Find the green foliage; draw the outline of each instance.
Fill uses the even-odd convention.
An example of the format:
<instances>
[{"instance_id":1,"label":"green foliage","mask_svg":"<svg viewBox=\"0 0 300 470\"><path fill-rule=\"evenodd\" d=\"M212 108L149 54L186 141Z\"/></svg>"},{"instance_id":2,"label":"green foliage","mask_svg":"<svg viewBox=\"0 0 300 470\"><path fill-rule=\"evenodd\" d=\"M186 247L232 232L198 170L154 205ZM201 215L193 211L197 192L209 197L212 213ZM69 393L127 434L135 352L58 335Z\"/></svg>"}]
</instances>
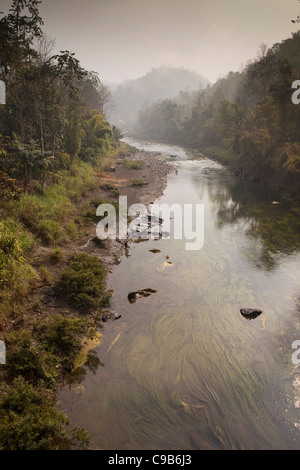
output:
<instances>
[{"instance_id":1,"label":"green foliage","mask_svg":"<svg viewBox=\"0 0 300 470\"><path fill-rule=\"evenodd\" d=\"M88 437L82 430L74 429L70 436L65 427L70 423L65 414L58 410L54 403L54 395L47 390L41 387L35 388L22 377L16 377L11 385L2 384L0 398L0 450L68 450L74 448L87 448L88 444Z\"/></svg>"},{"instance_id":2,"label":"green foliage","mask_svg":"<svg viewBox=\"0 0 300 470\"><path fill-rule=\"evenodd\" d=\"M74 207L70 200L65 187L61 185L52 185L46 190L44 195L32 194L23 194L18 201L12 201L8 207L9 212L14 214L15 217L21 222L44 243L50 245L54 245L58 244L64 240L64 234L62 225L72 213L74 211Z\"/></svg>"},{"instance_id":3,"label":"green foliage","mask_svg":"<svg viewBox=\"0 0 300 470\"><path fill-rule=\"evenodd\" d=\"M60 353L69 354L76 350L80 349L81 343L77 333L85 331L85 321L79 318L69 318L60 314L56 314L43 324L37 323L36 328L39 334L41 343L46 349L53 353Z\"/></svg>"},{"instance_id":4,"label":"green foliage","mask_svg":"<svg viewBox=\"0 0 300 470\"><path fill-rule=\"evenodd\" d=\"M44 259L48 261L52 264L57 264L62 261L63 261L65 257L64 253L60 247L56 247L48 253L47 254L44 258Z\"/></svg>"},{"instance_id":5,"label":"green foliage","mask_svg":"<svg viewBox=\"0 0 300 470\"><path fill-rule=\"evenodd\" d=\"M103 118L102 114L98 110L90 113L91 115L87 121L86 121L83 129L84 133L82 140L82 144L81 149L79 155L83 160L92 162L97 163L101 161L101 157L110 149L113 139L113 132L111 127L109 123Z\"/></svg>"},{"instance_id":6,"label":"green foliage","mask_svg":"<svg viewBox=\"0 0 300 470\"><path fill-rule=\"evenodd\" d=\"M44 219L37 224L36 231L37 236L41 241L47 245L54 245L58 244L63 241L63 233L60 223L54 220L50 220Z\"/></svg>"},{"instance_id":7,"label":"green foliage","mask_svg":"<svg viewBox=\"0 0 300 470\"><path fill-rule=\"evenodd\" d=\"M0 195L1 199L5 199L18 198L21 194L21 189L16 188L16 183L14 179L10 178L7 174L2 171L0 171Z\"/></svg>"},{"instance_id":8,"label":"green foliage","mask_svg":"<svg viewBox=\"0 0 300 470\"><path fill-rule=\"evenodd\" d=\"M116 142L119 143L120 141L124 136L121 130L116 126L112 126L113 137Z\"/></svg>"},{"instance_id":9,"label":"green foliage","mask_svg":"<svg viewBox=\"0 0 300 470\"><path fill-rule=\"evenodd\" d=\"M63 169L66 170L70 169L71 163L71 158L69 154L65 152L60 151L56 151L55 157L56 159L56 165L59 169Z\"/></svg>"},{"instance_id":10,"label":"green foliage","mask_svg":"<svg viewBox=\"0 0 300 470\"><path fill-rule=\"evenodd\" d=\"M144 161L142 160L134 160L124 159L123 162L123 164L126 168L136 170L142 169L144 166Z\"/></svg>"},{"instance_id":11,"label":"green foliage","mask_svg":"<svg viewBox=\"0 0 300 470\"><path fill-rule=\"evenodd\" d=\"M57 289L75 305L81 311L86 313L95 310L100 307L101 300L105 290L105 268L102 262L97 257L77 253L72 255L67 266L63 272L57 284Z\"/></svg>"},{"instance_id":12,"label":"green foliage","mask_svg":"<svg viewBox=\"0 0 300 470\"><path fill-rule=\"evenodd\" d=\"M214 85L195 93L182 92L176 98L159 101L143 109L139 116L139 124L133 134L139 137L183 145L198 150L211 156L233 168L237 173L252 180L263 182L267 179L268 183L291 197L300 197L298 152L299 148L300 106L292 104L292 82L299 78L300 66L299 54L300 30L289 38L269 49L262 47L258 58L247 65L242 72L230 72L226 77L219 79Z\"/></svg>"},{"instance_id":13,"label":"green foliage","mask_svg":"<svg viewBox=\"0 0 300 470\"><path fill-rule=\"evenodd\" d=\"M139 119L140 127L138 131L142 138L150 138L162 142L176 142L180 140L181 129L180 120L180 107L173 101L169 99L155 103L139 113Z\"/></svg>"},{"instance_id":14,"label":"green foliage","mask_svg":"<svg viewBox=\"0 0 300 470\"><path fill-rule=\"evenodd\" d=\"M140 187L148 184L145 180L141 180L137 179L136 180L132 180L131 182L131 186L136 187Z\"/></svg>"},{"instance_id":15,"label":"green foliage","mask_svg":"<svg viewBox=\"0 0 300 470\"><path fill-rule=\"evenodd\" d=\"M69 371L73 369L74 362L81 348L81 336L87 332L89 325L86 321L80 318L74 318L61 314L57 314L46 321L42 322L37 322L35 326L35 331L38 335L42 349L46 351L56 358L55 360L60 363L63 367Z\"/></svg>"},{"instance_id":16,"label":"green foliage","mask_svg":"<svg viewBox=\"0 0 300 470\"><path fill-rule=\"evenodd\" d=\"M35 343L30 332L26 330L17 330L5 335L5 340L7 351L7 362L5 372L8 378L12 379L17 376L21 376L32 383L36 383L43 381L49 385L53 384L53 378L48 371L48 369L51 365L52 358L41 348Z\"/></svg>"},{"instance_id":17,"label":"green foliage","mask_svg":"<svg viewBox=\"0 0 300 470\"><path fill-rule=\"evenodd\" d=\"M27 144L21 143L16 134L13 134L13 138L11 141L6 154L6 158L2 159L1 166L7 173L17 178L22 178L24 181L24 190L26 190L28 185L33 177L36 175L41 175L44 177L45 172L52 167L52 163L51 152L43 152L37 143L33 141Z\"/></svg>"},{"instance_id":18,"label":"green foliage","mask_svg":"<svg viewBox=\"0 0 300 470\"><path fill-rule=\"evenodd\" d=\"M32 236L17 222L11 218L5 218L0 223L0 309L1 313L0 317L13 308L14 304L20 301L28 292L32 283L38 277L35 271L31 266L27 258L33 248L34 240Z\"/></svg>"}]
</instances>

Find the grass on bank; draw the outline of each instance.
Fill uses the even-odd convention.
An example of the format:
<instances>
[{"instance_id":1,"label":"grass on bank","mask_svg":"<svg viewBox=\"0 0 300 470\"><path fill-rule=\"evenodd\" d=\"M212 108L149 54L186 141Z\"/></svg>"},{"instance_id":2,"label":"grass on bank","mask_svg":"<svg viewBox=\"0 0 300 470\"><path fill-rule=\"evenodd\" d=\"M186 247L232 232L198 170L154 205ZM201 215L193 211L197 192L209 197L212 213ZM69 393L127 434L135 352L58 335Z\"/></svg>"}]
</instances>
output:
<instances>
[{"instance_id":1,"label":"grass on bank","mask_svg":"<svg viewBox=\"0 0 300 470\"><path fill-rule=\"evenodd\" d=\"M62 273L56 285L58 291L82 312L88 313L95 310L100 309L102 298L105 292L105 279L106 273L104 264L98 258L82 253L75 253L70 258L67 266Z\"/></svg>"},{"instance_id":2,"label":"grass on bank","mask_svg":"<svg viewBox=\"0 0 300 470\"><path fill-rule=\"evenodd\" d=\"M136 170L142 169L144 166L144 161L142 160L136 160L124 159L123 162L123 164L126 168Z\"/></svg>"}]
</instances>

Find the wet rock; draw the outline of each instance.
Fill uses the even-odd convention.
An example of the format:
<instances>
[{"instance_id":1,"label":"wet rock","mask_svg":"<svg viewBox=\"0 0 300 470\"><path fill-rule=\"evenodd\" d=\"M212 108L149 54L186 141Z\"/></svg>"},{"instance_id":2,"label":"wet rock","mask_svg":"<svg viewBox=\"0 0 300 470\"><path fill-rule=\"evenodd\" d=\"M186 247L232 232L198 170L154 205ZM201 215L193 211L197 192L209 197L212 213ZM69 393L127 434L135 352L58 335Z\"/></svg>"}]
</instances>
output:
<instances>
[{"instance_id":1,"label":"wet rock","mask_svg":"<svg viewBox=\"0 0 300 470\"><path fill-rule=\"evenodd\" d=\"M241 308L240 311L241 315L250 320L250 319L254 319L258 317L262 312L262 310L257 309L245 308Z\"/></svg>"},{"instance_id":2,"label":"wet rock","mask_svg":"<svg viewBox=\"0 0 300 470\"><path fill-rule=\"evenodd\" d=\"M114 311L107 311L103 312L101 319L102 322L113 321L118 319L121 318L121 314L120 316L116 311L112 310Z\"/></svg>"},{"instance_id":3,"label":"wet rock","mask_svg":"<svg viewBox=\"0 0 300 470\"><path fill-rule=\"evenodd\" d=\"M144 289L129 293L128 296L128 301L131 303L135 303L138 298L147 297L151 295L152 293L156 293L157 291L153 289L147 288L148 289Z\"/></svg>"}]
</instances>

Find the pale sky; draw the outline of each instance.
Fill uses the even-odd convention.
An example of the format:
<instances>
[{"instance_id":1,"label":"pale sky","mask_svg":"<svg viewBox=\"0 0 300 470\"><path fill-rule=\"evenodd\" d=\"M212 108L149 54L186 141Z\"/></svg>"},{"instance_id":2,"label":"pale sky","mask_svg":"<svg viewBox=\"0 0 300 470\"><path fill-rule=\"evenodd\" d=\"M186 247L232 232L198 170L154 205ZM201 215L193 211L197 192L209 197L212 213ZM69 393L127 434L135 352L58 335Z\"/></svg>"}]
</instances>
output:
<instances>
[{"instance_id":1,"label":"pale sky","mask_svg":"<svg viewBox=\"0 0 300 470\"><path fill-rule=\"evenodd\" d=\"M45 22L44 31L50 36L56 39L56 51L67 49L75 53L84 68L98 72L101 80L118 83L125 79L136 78L161 65L183 67L199 72L212 82L232 70L236 71L250 59L255 58L260 44L265 43L270 47L275 43L287 38L300 28L300 24L295 25L290 22L300 13L300 3L296 0L43 0L39 10ZM12 1L1 0L1 9L6 14Z\"/></svg>"}]
</instances>

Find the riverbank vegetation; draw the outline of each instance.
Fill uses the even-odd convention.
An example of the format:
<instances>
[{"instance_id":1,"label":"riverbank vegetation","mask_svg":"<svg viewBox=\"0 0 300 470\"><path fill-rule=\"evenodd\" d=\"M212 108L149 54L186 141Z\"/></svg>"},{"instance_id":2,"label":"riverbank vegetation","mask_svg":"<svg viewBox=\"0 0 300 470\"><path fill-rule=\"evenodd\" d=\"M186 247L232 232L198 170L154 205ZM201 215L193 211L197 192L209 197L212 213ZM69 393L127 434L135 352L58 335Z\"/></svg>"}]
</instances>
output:
<instances>
[{"instance_id":1,"label":"riverbank vegetation","mask_svg":"<svg viewBox=\"0 0 300 470\"><path fill-rule=\"evenodd\" d=\"M0 338L6 345L6 365L0 366L0 450L56 449L85 448L89 445L87 433L81 429L71 429L67 416L56 408L55 392L64 375L74 369L85 343L98 337L94 314L105 295L105 269L98 257L81 254L68 255L61 247L82 237L92 220L86 216L86 206L92 207L94 219L96 209L91 200L101 183L101 174L109 169L119 154L126 154L120 130L110 125L105 114L111 103L110 92L101 82L96 73L85 70L72 52L62 51L58 54L52 54L53 42L42 33L43 21L39 14L39 0L14 0L8 13L0 18L0 79L6 84L6 104L0 106ZM55 297L70 301L70 306L53 314L43 307L43 293L48 285ZM83 304L88 307L81 313Z\"/></svg>"},{"instance_id":2,"label":"riverbank vegetation","mask_svg":"<svg viewBox=\"0 0 300 470\"><path fill-rule=\"evenodd\" d=\"M289 38L268 48L264 44L260 46L258 57L250 62L240 72L231 72L225 77L218 80L215 84L197 92L181 91L177 98L158 101L140 112L138 123L134 132L134 136L145 139L182 145L196 150L219 161L233 169L236 175L259 182L277 189L288 197L300 199L299 177L300 173L300 106L292 103L292 83L300 78L300 30Z\"/></svg>"}]
</instances>

